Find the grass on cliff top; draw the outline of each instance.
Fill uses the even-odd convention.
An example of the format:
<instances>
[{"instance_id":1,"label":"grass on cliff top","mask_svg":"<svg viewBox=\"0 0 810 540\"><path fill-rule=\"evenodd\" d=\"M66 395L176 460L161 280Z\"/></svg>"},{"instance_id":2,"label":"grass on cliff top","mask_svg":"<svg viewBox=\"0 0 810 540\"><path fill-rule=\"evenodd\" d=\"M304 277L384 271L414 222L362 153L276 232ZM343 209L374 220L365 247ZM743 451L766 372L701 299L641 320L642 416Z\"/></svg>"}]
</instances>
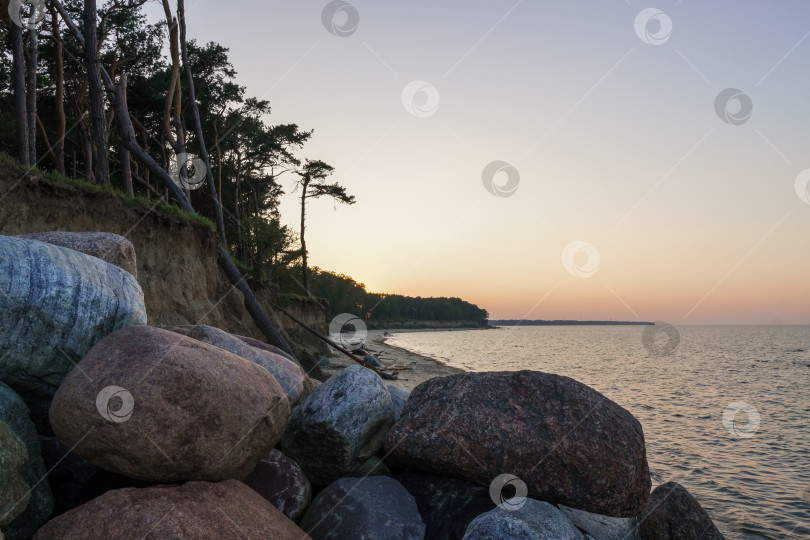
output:
<instances>
[{"instance_id":1,"label":"grass on cliff top","mask_svg":"<svg viewBox=\"0 0 810 540\"><path fill-rule=\"evenodd\" d=\"M68 186L86 193L101 194L106 194L116 197L126 206L131 207L139 206L150 208L156 213L169 217L175 218L187 223L201 225L216 233L216 228L212 221L201 215L190 213L175 205L162 202L158 203L154 200L141 196L130 197L119 189L112 186L104 187L92 183L84 179L80 179L64 176L54 171L43 171L35 167L29 167L22 164L16 159L5 152L0 152L0 168L7 169L19 176L27 175L44 179L51 184L64 187Z\"/></svg>"}]
</instances>

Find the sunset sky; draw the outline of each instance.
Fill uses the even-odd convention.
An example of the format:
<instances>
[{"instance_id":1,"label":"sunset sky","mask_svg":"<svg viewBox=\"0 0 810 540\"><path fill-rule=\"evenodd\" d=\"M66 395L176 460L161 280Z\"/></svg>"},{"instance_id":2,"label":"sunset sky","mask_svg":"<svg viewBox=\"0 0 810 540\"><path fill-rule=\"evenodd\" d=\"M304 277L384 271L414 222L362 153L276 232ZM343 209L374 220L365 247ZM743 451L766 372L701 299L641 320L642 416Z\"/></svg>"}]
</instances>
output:
<instances>
[{"instance_id":1,"label":"sunset sky","mask_svg":"<svg viewBox=\"0 0 810 540\"><path fill-rule=\"evenodd\" d=\"M556 318L661 320L674 324L810 324L810 196L802 172L810 166L810 3L803 1L661 1L651 5L637 0L407 1L353 0L350 5L323 1L187 0L189 36L224 44L249 94L272 102L271 123L294 122L316 134L300 156L325 160L336 168L335 178L357 197L357 204L347 208L325 200L310 204L307 238L311 264L355 277L372 291L425 296L459 296L489 310L492 318ZM492 194L481 179L488 163L507 162L519 176L496 175ZM281 208L286 222L298 229L298 200L290 193Z\"/></svg>"}]
</instances>

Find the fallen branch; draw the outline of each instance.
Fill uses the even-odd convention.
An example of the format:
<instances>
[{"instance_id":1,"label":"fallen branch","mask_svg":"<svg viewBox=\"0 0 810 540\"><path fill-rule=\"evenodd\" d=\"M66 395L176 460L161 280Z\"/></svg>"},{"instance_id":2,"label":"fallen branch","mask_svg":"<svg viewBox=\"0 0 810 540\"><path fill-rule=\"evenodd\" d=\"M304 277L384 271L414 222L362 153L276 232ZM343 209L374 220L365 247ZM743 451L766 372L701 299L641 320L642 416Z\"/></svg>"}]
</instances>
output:
<instances>
[{"instance_id":1,"label":"fallen branch","mask_svg":"<svg viewBox=\"0 0 810 540\"><path fill-rule=\"evenodd\" d=\"M365 361L348 350L339 345L331 339L315 330L298 319L282 308L275 308L307 331L362 366L372 370L385 380L397 380L397 374L389 374L382 370L369 365Z\"/></svg>"}]
</instances>

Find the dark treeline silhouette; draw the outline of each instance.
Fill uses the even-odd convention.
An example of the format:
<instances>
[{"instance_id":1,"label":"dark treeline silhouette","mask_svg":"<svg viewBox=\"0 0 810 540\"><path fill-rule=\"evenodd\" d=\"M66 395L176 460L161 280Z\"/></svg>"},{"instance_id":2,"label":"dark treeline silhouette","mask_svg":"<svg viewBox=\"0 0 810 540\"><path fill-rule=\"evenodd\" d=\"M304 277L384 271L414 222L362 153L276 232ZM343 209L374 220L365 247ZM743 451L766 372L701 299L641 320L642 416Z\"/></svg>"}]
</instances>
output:
<instances>
[{"instance_id":1,"label":"dark treeline silhouette","mask_svg":"<svg viewBox=\"0 0 810 540\"><path fill-rule=\"evenodd\" d=\"M368 293L364 284L357 282L350 277L322 270L316 267L310 271L310 286L312 295L328 301L331 317L341 313L354 314L369 322L382 322L386 323L408 321L445 322L458 321L473 322L483 326L488 317L487 311L475 305L457 298L440 297L436 298L409 297L397 294Z\"/></svg>"},{"instance_id":2,"label":"dark treeline silhouette","mask_svg":"<svg viewBox=\"0 0 810 540\"><path fill-rule=\"evenodd\" d=\"M128 195L169 202L171 194L159 178L124 147L116 126L115 110L94 67L102 67L119 86L125 76L126 98L136 142L163 168L177 179L195 211L215 222L216 217L209 191L202 186L207 175L206 157L223 212L227 248L242 268L263 281L275 281L278 274L303 257L298 233L281 224L278 204L284 192L302 188L301 178L312 179L312 185L302 190L307 199L327 194L345 203L351 198L340 185L324 181L333 168L318 160L308 160L298 156L314 133L295 124L272 124L270 102L250 97L246 88L239 84L226 47L214 42L200 43L185 39L181 16L169 0L163 0L164 20L151 24L143 14L143 0L110 0L103 2L65 0L60 3L84 39L96 41L94 50L79 42L51 1L43 20L23 29L7 16L7 2L3 2L3 38L0 42L0 149L24 163L103 186L108 185ZM204 148L197 133L195 113L199 113ZM195 85L190 88L184 71L188 67ZM190 90L195 90L197 107L191 107ZM319 193L325 185L331 192Z\"/></svg>"},{"instance_id":3,"label":"dark treeline silhouette","mask_svg":"<svg viewBox=\"0 0 810 540\"><path fill-rule=\"evenodd\" d=\"M250 97L247 89L239 84L226 47L214 42L201 43L187 39L184 0L159 0L163 8L162 21L148 22L143 9L146 0L55 0L23 4L20 18L9 15L9 0L0 0L0 24L4 32L0 44L0 152L16 157L19 162L132 197L151 207L165 202L208 219L215 226L221 244L220 265L245 296L248 309L266 333L274 333L244 278L283 293L327 298L334 309L386 320L484 320L487 312L456 298L427 299L377 295L330 281L322 271L310 281L305 238L307 200L325 196L349 205L356 201L340 184L328 180L334 169L322 161L300 155L314 133L295 124L272 124L270 102ZM300 228L297 232L282 224L279 205L285 190L300 195Z\"/></svg>"}]
</instances>

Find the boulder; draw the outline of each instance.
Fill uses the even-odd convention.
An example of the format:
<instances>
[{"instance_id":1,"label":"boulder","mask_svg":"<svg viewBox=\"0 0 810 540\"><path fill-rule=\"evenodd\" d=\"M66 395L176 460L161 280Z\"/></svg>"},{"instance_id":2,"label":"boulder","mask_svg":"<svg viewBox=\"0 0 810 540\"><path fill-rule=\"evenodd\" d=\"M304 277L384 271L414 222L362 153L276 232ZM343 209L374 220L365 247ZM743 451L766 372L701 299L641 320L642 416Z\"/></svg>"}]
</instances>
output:
<instances>
[{"instance_id":1,"label":"boulder","mask_svg":"<svg viewBox=\"0 0 810 540\"><path fill-rule=\"evenodd\" d=\"M244 483L262 496L276 508L292 520L296 522L300 520L311 501L312 495L311 484L297 464L278 450L274 449L259 462L253 472L244 479Z\"/></svg>"},{"instance_id":2,"label":"boulder","mask_svg":"<svg viewBox=\"0 0 810 540\"><path fill-rule=\"evenodd\" d=\"M53 428L60 441L92 464L132 478L156 482L173 483L193 480L214 481L244 478L281 438L289 417L289 403L279 383L266 369L221 349L181 335L149 326L131 326L110 334L95 346L67 377L54 398L51 410Z\"/></svg>"},{"instance_id":3,"label":"boulder","mask_svg":"<svg viewBox=\"0 0 810 540\"><path fill-rule=\"evenodd\" d=\"M578 528L587 533L595 540L639 540L638 529L639 521L637 517L625 518L618 518L600 515L559 505L559 510Z\"/></svg>"},{"instance_id":4,"label":"boulder","mask_svg":"<svg viewBox=\"0 0 810 540\"><path fill-rule=\"evenodd\" d=\"M5 423L25 445L27 453L27 460L24 467L23 474L24 479L30 489L30 500L20 515L9 524L2 529L9 540L23 539L28 538L51 517L53 509L53 498L49 483L45 481L46 471L43 461L39 439L34 425L29 416L29 409L19 396L5 384L0 383L0 421Z\"/></svg>"},{"instance_id":5,"label":"boulder","mask_svg":"<svg viewBox=\"0 0 810 540\"><path fill-rule=\"evenodd\" d=\"M27 450L24 444L5 422L0 421L0 527L4 527L13 521L27 506L30 499L30 489L24 478L24 468L28 458Z\"/></svg>"},{"instance_id":6,"label":"boulder","mask_svg":"<svg viewBox=\"0 0 810 540\"><path fill-rule=\"evenodd\" d=\"M48 482L52 489L54 501L54 511L52 517L60 515L112 490L130 487L151 487L153 483L129 478L112 472L101 469L74 454L55 437L40 436L43 457L48 473Z\"/></svg>"},{"instance_id":7,"label":"boulder","mask_svg":"<svg viewBox=\"0 0 810 540\"><path fill-rule=\"evenodd\" d=\"M381 447L394 420L394 413L391 398L379 375L366 368L357 365L348 367L325 382L293 410L287 430L282 440L282 451L300 465L312 483L324 485L350 474L357 467L376 454Z\"/></svg>"},{"instance_id":8,"label":"boulder","mask_svg":"<svg viewBox=\"0 0 810 540\"><path fill-rule=\"evenodd\" d=\"M309 378L297 364L284 356L248 345L245 341L214 327L203 325L187 326L164 327L164 329L172 331L212 345L246 359L268 370L276 379L284 390L292 408L302 399L311 393L313 389Z\"/></svg>"},{"instance_id":9,"label":"boulder","mask_svg":"<svg viewBox=\"0 0 810 540\"><path fill-rule=\"evenodd\" d=\"M411 393L398 387L391 385L387 385L387 387L391 396L394 407L395 415L395 420L399 420L400 416Z\"/></svg>"},{"instance_id":10,"label":"boulder","mask_svg":"<svg viewBox=\"0 0 810 540\"><path fill-rule=\"evenodd\" d=\"M465 478L487 486L501 474L513 474L526 484L530 497L615 517L631 517L640 513L648 496L651 483L641 425L629 412L596 391L567 377L530 371L514 372L468 373L427 380L413 391L401 416L389 433L385 445L388 465Z\"/></svg>"},{"instance_id":11,"label":"boulder","mask_svg":"<svg viewBox=\"0 0 810 540\"><path fill-rule=\"evenodd\" d=\"M233 336L241 340L248 345L253 347L282 356L300 365L296 358L278 347L266 343L251 337L237 335Z\"/></svg>"},{"instance_id":12,"label":"boulder","mask_svg":"<svg viewBox=\"0 0 810 540\"><path fill-rule=\"evenodd\" d=\"M353 468L346 476L349 477L384 476L392 476L390 471L381 459L376 456L369 457L369 459Z\"/></svg>"},{"instance_id":13,"label":"boulder","mask_svg":"<svg viewBox=\"0 0 810 540\"><path fill-rule=\"evenodd\" d=\"M145 324L147 319L141 288L131 274L111 264L76 251L33 240L0 236L0 352L0 380L14 389L30 407L32 417L40 431L49 430L47 415L52 396L67 374L95 343L114 330L130 325Z\"/></svg>"},{"instance_id":14,"label":"boulder","mask_svg":"<svg viewBox=\"0 0 810 540\"><path fill-rule=\"evenodd\" d=\"M464 536L463 540L500 540L508 538L519 538L523 540L583 540L583 535L557 508L546 502L537 501L532 499L526 499L523 507L517 510L508 510L496 508L477 517L470 523Z\"/></svg>"},{"instance_id":15,"label":"boulder","mask_svg":"<svg viewBox=\"0 0 810 540\"><path fill-rule=\"evenodd\" d=\"M701 506L697 500L681 485L675 482L669 482L659 486L651 493L640 519L640 535L645 540L722 540L724 537L717 528L706 511Z\"/></svg>"},{"instance_id":16,"label":"boulder","mask_svg":"<svg viewBox=\"0 0 810 540\"><path fill-rule=\"evenodd\" d=\"M35 540L43 540L71 538L179 538L261 538L304 540L310 538L290 520L259 495L239 481L229 480L219 483L193 482L178 486L158 486L140 489L130 488L111 491L48 522L35 536Z\"/></svg>"},{"instance_id":17,"label":"boulder","mask_svg":"<svg viewBox=\"0 0 810 540\"><path fill-rule=\"evenodd\" d=\"M395 479L403 485L415 499L421 516L426 525L425 540L461 540L469 523L479 515L496 507L487 488L461 479L415 472L405 472L395 476Z\"/></svg>"},{"instance_id":18,"label":"boulder","mask_svg":"<svg viewBox=\"0 0 810 540\"><path fill-rule=\"evenodd\" d=\"M17 237L35 240L70 249L98 258L116 266L128 272L137 278L137 264L135 248L131 242L125 238L116 234L105 232L76 232L55 231L49 232L26 234Z\"/></svg>"},{"instance_id":19,"label":"boulder","mask_svg":"<svg viewBox=\"0 0 810 540\"><path fill-rule=\"evenodd\" d=\"M404 487L390 477L377 476L364 478L342 478L332 483L316 496L306 513L300 525L314 540L333 539L374 540L378 539L395 540L416 539L420 540L424 537L425 527L413 498Z\"/></svg>"},{"instance_id":20,"label":"boulder","mask_svg":"<svg viewBox=\"0 0 810 540\"><path fill-rule=\"evenodd\" d=\"M373 367L382 368L383 366L382 362L373 355L367 352L363 357L364 362L369 365Z\"/></svg>"}]
</instances>

